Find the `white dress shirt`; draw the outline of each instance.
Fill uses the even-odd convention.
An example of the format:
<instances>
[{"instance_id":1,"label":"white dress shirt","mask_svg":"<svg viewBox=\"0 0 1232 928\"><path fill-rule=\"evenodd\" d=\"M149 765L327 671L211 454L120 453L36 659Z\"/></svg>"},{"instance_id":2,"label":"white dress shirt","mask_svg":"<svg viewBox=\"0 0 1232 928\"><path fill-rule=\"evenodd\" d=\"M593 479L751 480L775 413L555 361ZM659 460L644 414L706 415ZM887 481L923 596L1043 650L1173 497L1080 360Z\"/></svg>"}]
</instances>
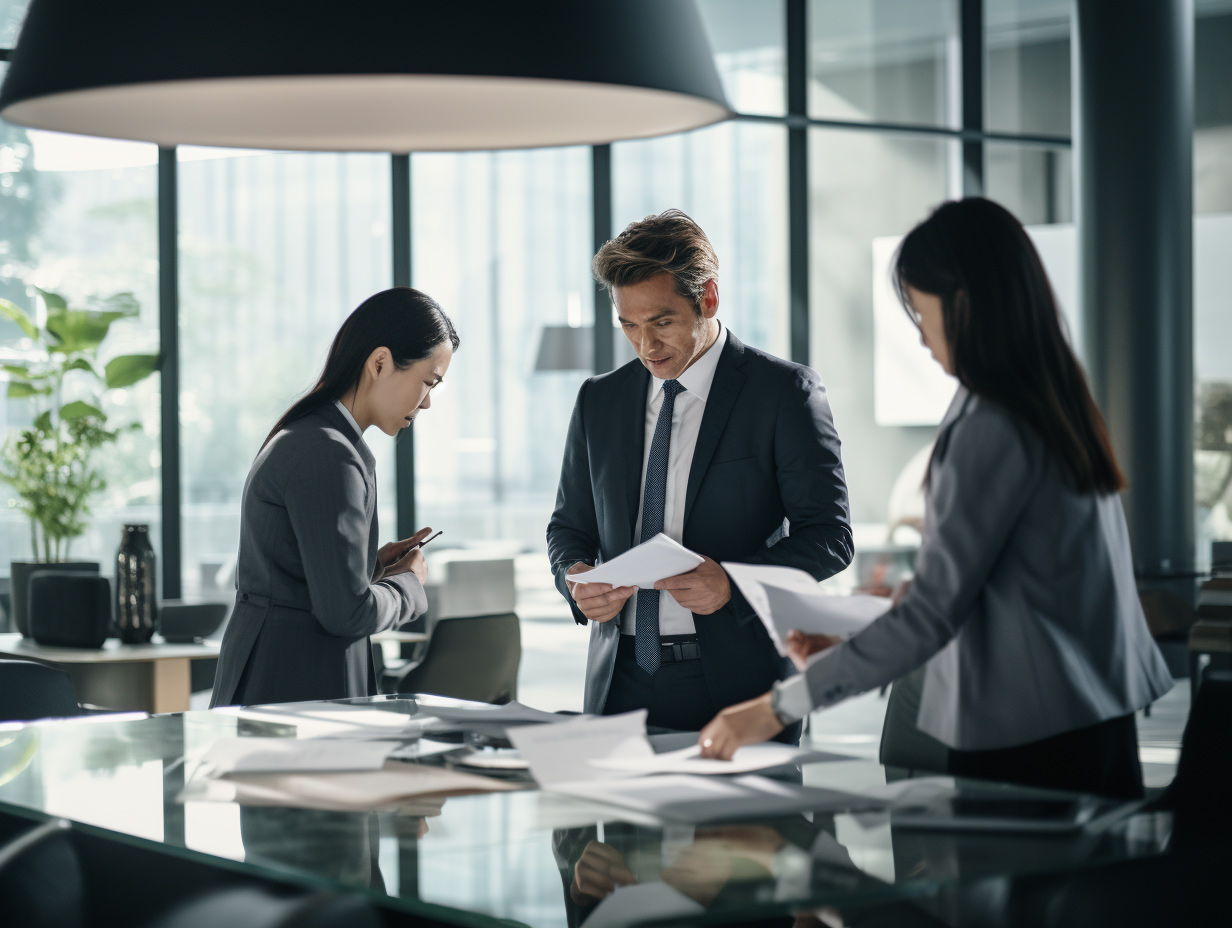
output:
<instances>
[{"instance_id":1,"label":"white dress shirt","mask_svg":"<svg viewBox=\"0 0 1232 928\"><path fill-rule=\"evenodd\" d=\"M674 402L667 475L663 533L682 544L685 501L690 468L706 403L727 334L720 321L717 339L676 381L685 389L677 395ZM653 438L664 396L663 389L664 380L652 377L646 404L644 451L639 491L639 505L633 538L640 539L647 467ZM693 635L695 631L692 613L678 604L669 591L662 591L659 598L660 636ZM628 600L620 620L622 634L635 634L637 593Z\"/></svg>"},{"instance_id":2,"label":"white dress shirt","mask_svg":"<svg viewBox=\"0 0 1232 928\"><path fill-rule=\"evenodd\" d=\"M362 441L362 431L352 414L340 400L336 400L335 405L353 428Z\"/></svg>"}]
</instances>

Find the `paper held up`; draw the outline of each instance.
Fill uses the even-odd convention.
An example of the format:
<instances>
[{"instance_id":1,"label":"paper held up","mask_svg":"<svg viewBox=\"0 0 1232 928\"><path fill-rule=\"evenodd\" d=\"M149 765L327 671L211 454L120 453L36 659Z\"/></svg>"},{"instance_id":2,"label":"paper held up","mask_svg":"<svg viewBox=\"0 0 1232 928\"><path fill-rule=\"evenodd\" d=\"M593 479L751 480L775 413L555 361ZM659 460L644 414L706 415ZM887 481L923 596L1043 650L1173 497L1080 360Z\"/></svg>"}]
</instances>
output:
<instances>
[{"instance_id":1,"label":"paper held up","mask_svg":"<svg viewBox=\"0 0 1232 928\"><path fill-rule=\"evenodd\" d=\"M802 570L780 566L758 565L723 562L722 566L762 621L780 654L786 655L785 641L790 631L798 630L808 634L820 634L848 638L862 630L891 608L890 598L862 595L836 596L823 592L815 579Z\"/></svg>"},{"instance_id":2,"label":"paper held up","mask_svg":"<svg viewBox=\"0 0 1232 928\"><path fill-rule=\"evenodd\" d=\"M704 562L704 558L676 542L663 533L659 533L647 541L586 572L569 576L569 581L577 583L608 583L615 587L637 586L642 589L652 589L657 581L693 570Z\"/></svg>"}]
</instances>

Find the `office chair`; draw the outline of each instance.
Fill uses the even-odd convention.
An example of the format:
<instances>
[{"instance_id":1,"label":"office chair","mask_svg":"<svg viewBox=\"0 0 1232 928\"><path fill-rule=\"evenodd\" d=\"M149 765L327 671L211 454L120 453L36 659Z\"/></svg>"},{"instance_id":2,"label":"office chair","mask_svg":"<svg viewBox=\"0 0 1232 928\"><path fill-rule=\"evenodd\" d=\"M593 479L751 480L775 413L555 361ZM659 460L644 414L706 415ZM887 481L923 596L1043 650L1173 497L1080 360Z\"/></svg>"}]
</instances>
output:
<instances>
[{"instance_id":1,"label":"office chair","mask_svg":"<svg viewBox=\"0 0 1232 928\"><path fill-rule=\"evenodd\" d=\"M44 718L60 718L80 715L84 712L78 703L72 678L64 671L31 661L0 659L0 721L29 721Z\"/></svg>"},{"instance_id":2,"label":"office chair","mask_svg":"<svg viewBox=\"0 0 1232 928\"><path fill-rule=\"evenodd\" d=\"M426 693L497 704L503 704L516 699L518 671L521 653L519 620L515 612L495 615L452 618L438 621L433 630L422 660L404 669L385 674L382 690L392 693Z\"/></svg>"},{"instance_id":3,"label":"office chair","mask_svg":"<svg viewBox=\"0 0 1232 928\"><path fill-rule=\"evenodd\" d=\"M4 923L25 928L80 928L83 924L83 881L80 863L69 838L69 822L56 819L26 829L0 846L0 892Z\"/></svg>"},{"instance_id":4,"label":"office chair","mask_svg":"<svg viewBox=\"0 0 1232 928\"><path fill-rule=\"evenodd\" d=\"M382 928L384 923L376 910L360 897L326 892L287 895L256 887L233 887L209 892L177 906L154 921L148 928L216 928L223 925L229 928Z\"/></svg>"}]
</instances>

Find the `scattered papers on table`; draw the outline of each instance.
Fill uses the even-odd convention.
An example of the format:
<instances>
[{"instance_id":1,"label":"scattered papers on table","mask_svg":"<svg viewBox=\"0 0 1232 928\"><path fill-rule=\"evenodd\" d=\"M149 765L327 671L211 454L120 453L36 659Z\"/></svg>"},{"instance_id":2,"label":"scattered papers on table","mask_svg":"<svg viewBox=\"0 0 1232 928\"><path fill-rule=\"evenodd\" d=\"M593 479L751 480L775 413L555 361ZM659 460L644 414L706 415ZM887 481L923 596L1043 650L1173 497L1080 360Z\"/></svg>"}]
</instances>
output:
<instances>
[{"instance_id":1,"label":"scattered papers on table","mask_svg":"<svg viewBox=\"0 0 1232 928\"><path fill-rule=\"evenodd\" d=\"M578 718L552 725L524 726L509 729L508 737L528 764L535 779L545 789L573 781L589 782L599 778L632 776L620 771L599 771L592 765L593 761L621 758L631 759L653 757L653 751L646 736L645 720L647 713L645 709L619 715Z\"/></svg>"},{"instance_id":2,"label":"scattered papers on table","mask_svg":"<svg viewBox=\"0 0 1232 928\"><path fill-rule=\"evenodd\" d=\"M847 638L857 633L891 608L890 598L861 595L839 596L824 593L815 579L802 570L786 567L723 562L722 566L737 586L763 623L780 654L786 655L785 641L790 631L797 630L810 634L823 634Z\"/></svg>"},{"instance_id":3,"label":"scattered papers on table","mask_svg":"<svg viewBox=\"0 0 1232 928\"><path fill-rule=\"evenodd\" d=\"M239 773L333 772L381 770L387 756L398 744L392 741L368 741L340 743L332 740L253 737L224 737L215 741L200 759L199 774L216 777Z\"/></svg>"},{"instance_id":4,"label":"scattered papers on table","mask_svg":"<svg viewBox=\"0 0 1232 928\"><path fill-rule=\"evenodd\" d=\"M662 532L647 541L599 565L590 571L569 577L570 581L578 583L609 583L616 587L637 586L642 589L653 589L656 581L691 571L704 562L704 558L679 544Z\"/></svg>"},{"instance_id":5,"label":"scattered papers on table","mask_svg":"<svg viewBox=\"0 0 1232 928\"><path fill-rule=\"evenodd\" d=\"M624 772L631 775L664 773L717 774L739 774L786 765L827 760L851 759L840 755L826 754L779 743L763 743L742 747L727 761L700 757L700 748L695 744L690 747L650 756L614 757L592 760L591 765L606 770Z\"/></svg>"},{"instance_id":6,"label":"scattered papers on table","mask_svg":"<svg viewBox=\"0 0 1232 928\"><path fill-rule=\"evenodd\" d=\"M507 725L517 725L535 723L557 723L578 718L575 716L563 715L532 708L515 701L502 705L478 703L450 705L430 703L423 699L420 704L423 711L445 722L464 724L474 722L489 724L496 723Z\"/></svg>"},{"instance_id":7,"label":"scattered papers on table","mask_svg":"<svg viewBox=\"0 0 1232 928\"><path fill-rule=\"evenodd\" d=\"M412 814L437 814L442 796L524 789L526 785L487 778L436 767L389 761L381 769L364 772L337 773L239 774L224 778L194 777L180 794L180 801L217 801L262 806L283 806L336 811L371 811L395 806Z\"/></svg>"},{"instance_id":8,"label":"scattered papers on table","mask_svg":"<svg viewBox=\"0 0 1232 928\"><path fill-rule=\"evenodd\" d=\"M651 921L657 922L677 918L688 918L703 914L706 908L661 880L629 886L618 887L598 904L586 918L584 922L585 928L623 928Z\"/></svg>"},{"instance_id":9,"label":"scattered papers on table","mask_svg":"<svg viewBox=\"0 0 1232 928\"><path fill-rule=\"evenodd\" d=\"M264 706L239 710L238 716L243 720L295 726L299 738L325 738L363 740L409 740L440 727L440 723L434 718L423 715L410 716L403 712L387 711L376 708L324 702Z\"/></svg>"}]
</instances>

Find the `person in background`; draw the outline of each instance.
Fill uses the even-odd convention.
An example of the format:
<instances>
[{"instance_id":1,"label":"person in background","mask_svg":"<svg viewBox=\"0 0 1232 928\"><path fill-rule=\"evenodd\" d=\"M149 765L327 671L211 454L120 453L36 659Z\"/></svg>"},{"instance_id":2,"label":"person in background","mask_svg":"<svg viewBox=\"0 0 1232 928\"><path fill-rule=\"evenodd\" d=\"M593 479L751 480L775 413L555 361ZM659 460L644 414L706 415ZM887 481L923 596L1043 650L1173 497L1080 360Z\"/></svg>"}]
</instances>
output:
<instances>
[{"instance_id":1,"label":"person in background","mask_svg":"<svg viewBox=\"0 0 1232 928\"><path fill-rule=\"evenodd\" d=\"M719 321L718 258L701 227L678 209L635 222L601 248L593 262L594 275L610 290L621 327L638 358L614 371L589 379L580 389L568 431L556 504L546 533L556 585L570 603L576 622L591 625L584 704L587 713L610 714L646 708L650 726L695 732L721 708L745 700L791 672L791 662L779 654L750 606L718 563L727 560L790 565L824 580L849 564L853 549L839 439L818 373L745 345ZM594 563L612 558L662 532L705 558L695 570L658 581L652 591L576 582ZM798 739L798 726L784 732L783 741Z\"/></svg>"},{"instance_id":2,"label":"person in background","mask_svg":"<svg viewBox=\"0 0 1232 928\"><path fill-rule=\"evenodd\" d=\"M740 745L763 741L807 713L897 679L927 661L918 714L918 728L950 747L949 769L952 774L1131 798L1143 793L1134 712L1168 692L1173 680L1142 616L1120 491L1126 486L1102 419L1064 332L1056 301L1037 253L1021 224L1007 210L984 198L945 203L903 239L893 274L901 301L935 360L961 384L940 426L928 473L924 531L913 582L891 610L848 641L793 633L788 644L802 673L762 696L721 712L698 736L705 756L729 757Z\"/></svg>"},{"instance_id":3,"label":"person in background","mask_svg":"<svg viewBox=\"0 0 1232 928\"><path fill-rule=\"evenodd\" d=\"M442 381L460 341L449 319L430 297L414 289L401 287L380 292L363 302L343 324L333 342L324 369L314 388L282 415L265 440L245 483L242 500L236 605L222 643L211 705L242 705L366 696L376 692L369 635L404 624L426 611L424 558L418 547L430 529L378 548L377 491L374 457L361 436L370 425L394 437L430 406L431 390Z\"/></svg>"}]
</instances>

